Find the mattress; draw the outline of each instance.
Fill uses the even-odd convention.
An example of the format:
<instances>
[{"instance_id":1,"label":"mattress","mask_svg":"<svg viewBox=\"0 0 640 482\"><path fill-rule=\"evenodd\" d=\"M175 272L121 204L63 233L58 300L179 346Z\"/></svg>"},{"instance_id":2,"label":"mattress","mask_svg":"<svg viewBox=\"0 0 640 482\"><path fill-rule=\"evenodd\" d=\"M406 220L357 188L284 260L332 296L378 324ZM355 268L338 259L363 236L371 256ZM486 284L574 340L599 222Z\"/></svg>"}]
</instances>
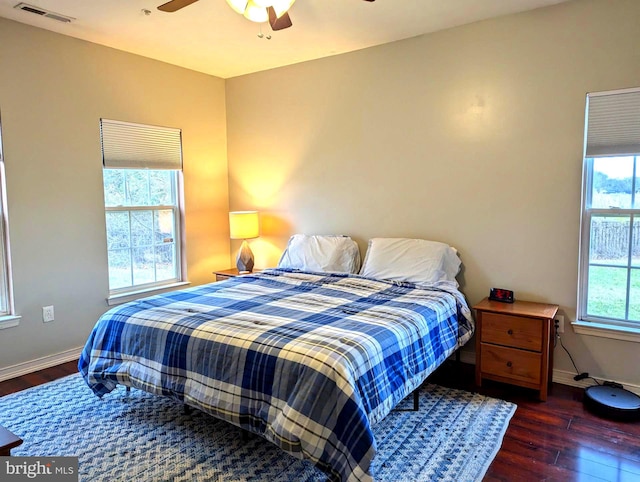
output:
<instances>
[{"instance_id":1,"label":"mattress","mask_svg":"<svg viewBox=\"0 0 640 482\"><path fill-rule=\"evenodd\" d=\"M370 465L377 449L371 428L417 387L452 353L470 339L474 328L469 308L454 283L442 282L430 286L384 281L353 275L304 272L280 269L241 276L221 282L158 295L114 307L97 320L79 360L79 370L96 396L104 396L120 384L173 398L264 437L291 455L310 460L333 480L371 480Z\"/></svg>"}]
</instances>

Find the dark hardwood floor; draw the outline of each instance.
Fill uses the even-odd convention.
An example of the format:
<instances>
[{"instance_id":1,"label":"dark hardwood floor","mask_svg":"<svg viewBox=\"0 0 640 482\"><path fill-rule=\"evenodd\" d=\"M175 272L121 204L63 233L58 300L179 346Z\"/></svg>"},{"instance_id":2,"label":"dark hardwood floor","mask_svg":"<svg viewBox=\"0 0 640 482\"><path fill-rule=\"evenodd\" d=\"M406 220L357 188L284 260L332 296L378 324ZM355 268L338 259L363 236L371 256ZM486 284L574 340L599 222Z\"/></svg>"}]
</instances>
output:
<instances>
[{"instance_id":1,"label":"dark hardwood floor","mask_svg":"<svg viewBox=\"0 0 640 482\"><path fill-rule=\"evenodd\" d=\"M511 421L500 450L487 473L484 481L621 481L640 481L640 422L618 422L597 417L584 409L582 402L582 390L554 383L550 390L547 402L536 402L535 392L499 383L484 382L480 393L514 402L518 407ZM77 372L76 361L57 366L0 383L0 397ZM474 391L473 365L447 363L429 378L429 382Z\"/></svg>"},{"instance_id":2,"label":"dark hardwood floor","mask_svg":"<svg viewBox=\"0 0 640 482\"><path fill-rule=\"evenodd\" d=\"M77 366L79 362L75 361L69 362L54 367L24 375L16 378L0 382L0 397L35 386L78 372Z\"/></svg>"}]
</instances>

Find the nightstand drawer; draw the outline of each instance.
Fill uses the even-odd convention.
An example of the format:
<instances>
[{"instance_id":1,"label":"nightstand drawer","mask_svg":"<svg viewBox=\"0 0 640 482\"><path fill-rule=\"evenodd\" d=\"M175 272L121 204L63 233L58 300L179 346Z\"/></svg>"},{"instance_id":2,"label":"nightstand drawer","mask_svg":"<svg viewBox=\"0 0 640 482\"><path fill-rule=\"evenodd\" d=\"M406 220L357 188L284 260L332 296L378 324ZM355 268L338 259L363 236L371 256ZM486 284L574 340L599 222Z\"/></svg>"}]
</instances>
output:
<instances>
[{"instance_id":1,"label":"nightstand drawer","mask_svg":"<svg viewBox=\"0 0 640 482\"><path fill-rule=\"evenodd\" d=\"M482 313L482 343L490 343L540 352L543 345L541 321L536 319L520 317L510 315L487 312Z\"/></svg>"},{"instance_id":2,"label":"nightstand drawer","mask_svg":"<svg viewBox=\"0 0 640 482\"><path fill-rule=\"evenodd\" d=\"M481 345L481 370L483 374L493 375L535 384L539 384L541 380L541 354L537 353L510 348L484 344L483 342Z\"/></svg>"}]
</instances>

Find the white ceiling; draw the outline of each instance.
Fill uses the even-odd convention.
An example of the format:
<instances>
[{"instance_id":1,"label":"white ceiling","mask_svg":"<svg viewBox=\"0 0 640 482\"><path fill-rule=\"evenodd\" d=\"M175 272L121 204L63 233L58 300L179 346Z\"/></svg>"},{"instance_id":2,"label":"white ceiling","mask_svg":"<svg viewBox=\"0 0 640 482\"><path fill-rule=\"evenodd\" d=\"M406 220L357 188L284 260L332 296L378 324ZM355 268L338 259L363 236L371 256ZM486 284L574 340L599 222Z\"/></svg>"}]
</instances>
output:
<instances>
[{"instance_id":1,"label":"white ceiling","mask_svg":"<svg viewBox=\"0 0 640 482\"><path fill-rule=\"evenodd\" d=\"M566 0L378 0L372 3L360 0L297 0L289 12L293 27L273 33L267 24L256 24L235 13L224 0L201 0L174 13L161 12L155 8L166 0L24 0L28 4L76 19L70 23L63 23L13 8L21 0L0 0L0 16L20 22L220 77L227 78L365 48L494 17L533 9L559 3ZM264 37L258 38L261 27Z\"/></svg>"}]
</instances>

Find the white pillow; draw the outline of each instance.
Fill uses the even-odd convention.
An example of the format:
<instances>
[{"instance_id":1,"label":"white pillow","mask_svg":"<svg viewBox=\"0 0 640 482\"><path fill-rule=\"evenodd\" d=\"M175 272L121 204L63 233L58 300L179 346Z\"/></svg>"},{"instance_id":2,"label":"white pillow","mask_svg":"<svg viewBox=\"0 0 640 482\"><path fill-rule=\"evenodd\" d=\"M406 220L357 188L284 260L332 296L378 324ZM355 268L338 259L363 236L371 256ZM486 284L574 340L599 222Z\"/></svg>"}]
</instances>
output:
<instances>
[{"instance_id":1,"label":"white pillow","mask_svg":"<svg viewBox=\"0 0 640 482\"><path fill-rule=\"evenodd\" d=\"M321 235L313 235L295 234L289 240L287 246L278 264L278 268L296 269L305 271L322 272L357 273L360 267L360 255L358 245L349 236Z\"/></svg>"},{"instance_id":2,"label":"white pillow","mask_svg":"<svg viewBox=\"0 0 640 482\"><path fill-rule=\"evenodd\" d=\"M406 281L417 283L432 283L444 280L457 282L455 278L459 271L461 262L455 249L444 243L419 239L399 238L373 238L369 242L362 269L360 274L367 277L389 280Z\"/></svg>"}]
</instances>

